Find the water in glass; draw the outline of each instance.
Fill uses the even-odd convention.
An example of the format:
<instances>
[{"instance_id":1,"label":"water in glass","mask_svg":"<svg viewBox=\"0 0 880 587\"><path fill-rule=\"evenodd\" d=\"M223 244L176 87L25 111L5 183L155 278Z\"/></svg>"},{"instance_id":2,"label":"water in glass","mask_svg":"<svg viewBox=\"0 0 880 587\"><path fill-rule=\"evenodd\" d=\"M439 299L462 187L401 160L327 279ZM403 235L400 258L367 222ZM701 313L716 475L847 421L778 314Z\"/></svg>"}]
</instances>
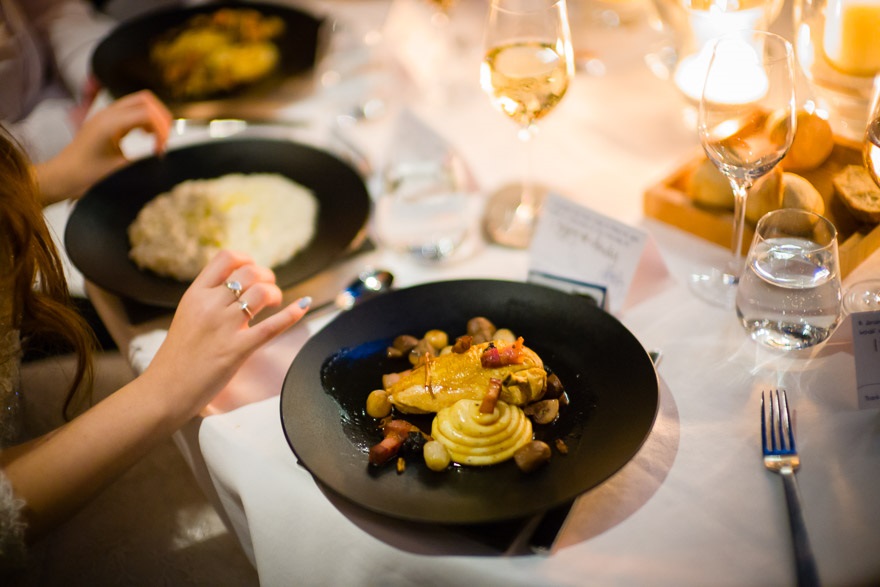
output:
<instances>
[{"instance_id":1,"label":"water in glass","mask_svg":"<svg viewBox=\"0 0 880 587\"><path fill-rule=\"evenodd\" d=\"M395 166L386 172L384 193L375 202L374 220L379 240L385 246L423 261L442 261L454 255L475 232L478 200L454 176L453 170L437 162L410 163Z\"/></svg>"},{"instance_id":2,"label":"water in glass","mask_svg":"<svg viewBox=\"0 0 880 587\"><path fill-rule=\"evenodd\" d=\"M832 334L840 319L841 286L836 257L836 248L824 246L803 238L784 237L756 241L749 255L748 264L738 287L736 308L739 319L752 338L768 346L785 350L796 350L819 344Z\"/></svg>"}]
</instances>

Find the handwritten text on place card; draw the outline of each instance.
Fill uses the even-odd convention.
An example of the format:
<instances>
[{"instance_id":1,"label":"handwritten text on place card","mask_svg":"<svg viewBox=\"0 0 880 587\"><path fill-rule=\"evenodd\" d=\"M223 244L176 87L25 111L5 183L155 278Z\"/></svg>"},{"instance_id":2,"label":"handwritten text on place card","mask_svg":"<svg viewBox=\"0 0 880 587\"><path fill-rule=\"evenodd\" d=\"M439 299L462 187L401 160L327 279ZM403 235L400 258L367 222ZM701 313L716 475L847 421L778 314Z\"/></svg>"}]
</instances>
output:
<instances>
[{"instance_id":1,"label":"handwritten text on place card","mask_svg":"<svg viewBox=\"0 0 880 587\"><path fill-rule=\"evenodd\" d=\"M853 345L856 370L856 379L860 409L880 408L880 312L861 312L852 314Z\"/></svg>"},{"instance_id":2,"label":"handwritten text on place card","mask_svg":"<svg viewBox=\"0 0 880 587\"><path fill-rule=\"evenodd\" d=\"M530 250L530 271L539 272L607 287L609 309L613 312L620 309L624 302L645 247L647 237L646 233L579 205L555 194L549 194L543 205Z\"/></svg>"}]
</instances>

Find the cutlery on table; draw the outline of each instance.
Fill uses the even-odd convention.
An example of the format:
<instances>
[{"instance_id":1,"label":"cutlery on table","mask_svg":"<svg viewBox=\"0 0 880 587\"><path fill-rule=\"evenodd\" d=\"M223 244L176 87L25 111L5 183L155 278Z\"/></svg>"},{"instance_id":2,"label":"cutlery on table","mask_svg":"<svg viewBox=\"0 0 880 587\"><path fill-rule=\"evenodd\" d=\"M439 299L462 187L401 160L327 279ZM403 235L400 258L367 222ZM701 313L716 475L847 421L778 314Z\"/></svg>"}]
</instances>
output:
<instances>
[{"instance_id":1,"label":"cutlery on table","mask_svg":"<svg viewBox=\"0 0 880 587\"><path fill-rule=\"evenodd\" d=\"M820 584L816 565L811 548L803 515L795 473L800 463L799 456L796 448L786 392L783 389L769 392L769 419L766 414L764 392L761 401L761 430L764 467L781 475L784 488L795 552L797 575L797 585L802 586L812 586Z\"/></svg>"},{"instance_id":2,"label":"cutlery on table","mask_svg":"<svg viewBox=\"0 0 880 587\"><path fill-rule=\"evenodd\" d=\"M306 314L308 316L330 309L346 311L350 309L360 302L391 290L394 278L393 274L387 270L368 268L358 274L357 278L331 300L310 307Z\"/></svg>"}]
</instances>

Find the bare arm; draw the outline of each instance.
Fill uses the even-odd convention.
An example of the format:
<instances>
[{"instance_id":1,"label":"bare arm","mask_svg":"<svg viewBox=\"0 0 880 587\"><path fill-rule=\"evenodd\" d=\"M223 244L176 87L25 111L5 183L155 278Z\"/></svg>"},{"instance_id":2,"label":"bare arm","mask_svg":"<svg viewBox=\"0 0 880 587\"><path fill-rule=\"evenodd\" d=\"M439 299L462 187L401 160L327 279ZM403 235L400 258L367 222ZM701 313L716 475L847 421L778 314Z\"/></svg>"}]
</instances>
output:
<instances>
[{"instance_id":1,"label":"bare arm","mask_svg":"<svg viewBox=\"0 0 880 587\"><path fill-rule=\"evenodd\" d=\"M112 172L129 163L120 146L122 140L131 130L140 129L155 135L155 153L163 153L169 135L172 116L165 106L150 91L140 91L121 98L85 121L70 144L55 157L50 160L35 166L36 173L44 206L69 198L78 198L92 185Z\"/></svg>"},{"instance_id":2,"label":"bare arm","mask_svg":"<svg viewBox=\"0 0 880 587\"><path fill-rule=\"evenodd\" d=\"M139 377L63 427L26 445L2 452L0 462L17 495L25 500L31 540L68 516L165 438L198 413L225 385L252 352L299 320L306 310L295 302L251 327L238 302L223 283L231 278L245 285L242 297L255 312L281 303L281 293L270 270L255 265L244 255L222 252L202 272L183 296L165 341L148 369Z\"/></svg>"}]
</instances>

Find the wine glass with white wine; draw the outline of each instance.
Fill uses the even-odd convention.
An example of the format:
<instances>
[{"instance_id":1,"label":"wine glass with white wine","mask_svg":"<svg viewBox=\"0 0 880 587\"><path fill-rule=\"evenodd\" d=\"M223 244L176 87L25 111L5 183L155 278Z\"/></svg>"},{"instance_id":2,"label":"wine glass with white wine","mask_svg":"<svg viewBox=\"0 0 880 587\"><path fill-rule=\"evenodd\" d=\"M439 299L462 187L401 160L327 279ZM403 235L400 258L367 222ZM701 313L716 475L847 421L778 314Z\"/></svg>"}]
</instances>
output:
<instances>
[{"instance_id":1,"label":"wine glass with white wine","mask_svg":"<svg viewBox=\"0 0 880 587\"><path fill-rule=\"evenodd\" d=\"M873 95L869 111L868 123L863 144L863 156L865 167L876 185L876 190L869 186L865 189L864 216L866 221L875 222L880 214L880 202L870 195L880 190L880 73L875 77ZM880 311L880 277L857 282L848 287L844 294L843 301L843 308L846 313L873 311ZM870 203L867 198L872 198Z\"/></svg>"},{"instance_id":2,"label":"wine glass with white wine","mask_svg":"<svg viewBox=\"0 0 880 587\"><path fill-rule=\"evenodd\" d=\"M537 122L551 112L566 94L574 69L571 37L565 0L491 0L484 42L485 51L480 74L481 85L496 108L509 117L519 126L518 137L528 148L534 137ZM528 151L522 184L507 187L494 194L486 207L485 228L488 235L495 243L517 248L525 248L530 243L536 219L545 195L544 190L535 184L531 175L531 157Z\"/></svg>"},{"instance_id":3,"label":"wine glass with white wine","mask_svg":"<svg viewBox=\"0 0 880 587\"><path fill-rule=\"evenodd\" d=\"M757 30L742 30L715 39L699 105L698 129L700 141L707 156L731 183L735 200L731 261L723 268L692 276L692 288L700 298L715 305L733 307L738 279L743 269L743 235L746 200L750 189L758 179L766 175L780 162L790 148L795 130L795 111L794 56L791 43L776 34Z\"/></svg>"}]
</instances>

